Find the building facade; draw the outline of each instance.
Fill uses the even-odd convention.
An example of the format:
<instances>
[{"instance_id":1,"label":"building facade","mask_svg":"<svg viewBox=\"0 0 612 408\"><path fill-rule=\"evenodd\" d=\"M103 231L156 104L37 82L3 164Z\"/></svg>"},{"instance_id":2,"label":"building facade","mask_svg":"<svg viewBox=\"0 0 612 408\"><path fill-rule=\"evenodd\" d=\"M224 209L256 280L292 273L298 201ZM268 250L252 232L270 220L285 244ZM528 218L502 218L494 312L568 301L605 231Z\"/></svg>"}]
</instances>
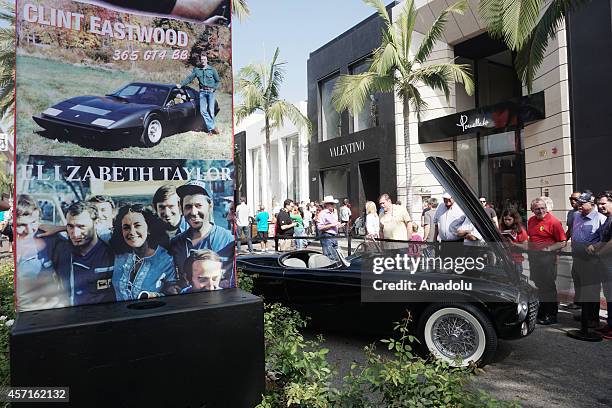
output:
<instances>
[{"instance_id":1,"label":"building facade","mask_svg":"<svg viewBox=\"0 0 612 408\"><path fill-rule=\"evenodd\" d=\"M423 202L432 196L441 196L442 188L424 166L425 158L433 155L453 159L475 192L486 197L497 210L512 206L527 216L530 201L539 196L549 196L555 204L553 213L562 220L569 205L567 198L575 188L599 190L612 188L611 178L597 173L596 157L602 158L611 154L606 118L610 120L611 108L593 98L594 91L607 93L598 84L605 72L612 72L612 51L610 23L611 0L592 2L570 16L568 24L560 27L555 38L550 41L530 95L513 70L514 56L504 43L490 38L478 13L478 0L470 0L465 15L451 15L441 41L436 44L429 63L453 62L471 65L476 89L475 95L467 95L462 85L458 83L447 101L444 95L425 87L420 90L428 105L419 122L413 113L409 118L413 196L411 214L419 220ZM382 21L375 14L312 53L308 62L308 116L315 126L311 144L310 189L316 195L345 195L360 206L385 191L401 202L406 202L406 185L402 104L394 95L371 95L371 101L356 118L332 110L329 94L339 74L363 72L373 51L380 44ZM412 45L415 52L435 18L449 3L444 0L422 0L414 2L419 12ZM387 7L393 20L398 17L404 2L394 2Z\"/></svg>"},{"instance_id":2,"label":"building facade","mask_svg":"<svg viewBox=\"0 0 612 408\"><path fill-rule=\"evenodd\" d=\"M394 117L394 95L384 94L372 95L361 113L353 117L346 112L336 113L331 100L332 91L339 75L363 72L368 68L367 58L380 43L383 24L377 16L372 16L310 54L307 67L308 77L308 117L314 127L310 145L310 162L309 181L311 196L314 200L330 194L340 199L347 197L354 204L377 199L381 192L387 192L396 200L396 151Z\"/></svg>"},{"instance_id":3,"label":"building facade","mask_svg":"<svg viewBox=\"0 0 612 408\"><path fill-rule=\"evenodd\" d=\"M308 201L310 196L308 182L308 164L309 160L308 149L308 130L296 128L289 120L285 121L284 126L279 129L272 130L270 137L271 146L270 153L270 177L266 176L267 166L265 147L264 118L262 114L253 114L247 118L239 125L235 127L235 142L237 146L237 150L246 152L240 158L245 163L239 163L242 170L242 196L246 192L247 203L255 213L262 203L269 211L279 206L287 197L296 201ZM296 104L302 113L306 114L306 102L301 102Z\"/></svg>"}]
</instances>

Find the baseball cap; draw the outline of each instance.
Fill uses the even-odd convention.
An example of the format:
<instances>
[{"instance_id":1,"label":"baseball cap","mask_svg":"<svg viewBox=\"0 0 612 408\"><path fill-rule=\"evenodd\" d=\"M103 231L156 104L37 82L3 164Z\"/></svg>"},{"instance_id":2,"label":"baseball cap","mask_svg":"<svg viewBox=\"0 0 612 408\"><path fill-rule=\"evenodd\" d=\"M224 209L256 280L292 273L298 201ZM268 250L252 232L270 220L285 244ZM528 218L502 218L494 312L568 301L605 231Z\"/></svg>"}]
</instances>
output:
<instances>
[{"instance_id":1,"label":"baseball cap","mask_svg":"<svg viewBox=\"0 0 612 408\"><path fill-rule=\"evenodd\" d=\"M452 198L451 194L447 193L449 192L445 192L442 194L442 198L444 199L448 199Z\"/></svg>"},{"instance_id":2,"label":"baseball cap","mask_svg":"<svg viewBox=\"0 0 612 408\"><path fill-rule=\"evenodd\" d=\"M582 193L581 193L577 200L578 203L594 202L594 196L592 192L590 191L586 191Z\"/></svg>"},{"instance_id":3,"label":"baseball cap","mask_svg":"<svg viewBox=\"0 0 612 408\"><path fill-rule=\"evenodd\" d=\"M199 180L191 181L177 188L176 191L178 195L181 199L188 195L202 194L211 198L213 197L209 192L204 182Z\"/></svg>"}]
</instances>

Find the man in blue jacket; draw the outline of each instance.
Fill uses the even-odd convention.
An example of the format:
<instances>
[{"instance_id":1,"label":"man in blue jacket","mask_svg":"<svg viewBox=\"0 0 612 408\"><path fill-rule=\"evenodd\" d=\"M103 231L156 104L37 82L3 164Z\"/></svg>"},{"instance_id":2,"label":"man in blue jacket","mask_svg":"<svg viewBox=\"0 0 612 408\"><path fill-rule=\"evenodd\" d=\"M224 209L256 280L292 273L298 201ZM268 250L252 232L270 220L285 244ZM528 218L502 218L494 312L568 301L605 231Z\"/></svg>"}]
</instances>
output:
<instances>
[{"instance_id":1,"label":"man in blue jacket","mask_svg":"<svg viewBox=\"0 0 612 408\"><path fill-rule=\"evenodd\" d=\"M200 64L194 68L189 76L176 87L180 88L187 85L197 78L200 88L200 111L209 134L220 134L219 130L215 127L215 93L220 84L220 79L217 70L209 65L207 55L203 53L200 58Z\"/></svg>"},{"instance_id":2,"label":"man in blue jacket","mask_svg":"<svg viewBox=\"0 0 612 408\"><path fill-rule=\"evenodd\" d=\"M235 283L233 267L234 259L234 235L229 231L212 223L213 217L213 204L212 197L202 181L192 181L177 188L177 193L181 200L182 212L189 226L188 230L172 238L170 245L170 252L177 266L180 290L188 285L185 263L193 251L208 249L216 253L220 258L223 268L222 287L234 287Z\"/></svg>"}]
</instances>

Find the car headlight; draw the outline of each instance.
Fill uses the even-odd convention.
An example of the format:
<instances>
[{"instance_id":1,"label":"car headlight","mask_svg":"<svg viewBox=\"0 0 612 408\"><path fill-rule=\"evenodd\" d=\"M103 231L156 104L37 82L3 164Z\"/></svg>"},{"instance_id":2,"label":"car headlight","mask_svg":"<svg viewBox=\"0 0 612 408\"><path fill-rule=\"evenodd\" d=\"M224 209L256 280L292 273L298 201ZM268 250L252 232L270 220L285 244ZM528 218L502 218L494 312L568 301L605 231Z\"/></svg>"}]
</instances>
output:
<instances>
[{"instance_id":1,"label":"car headlight","mask_svg":"<svg viewBox=\"0 0 612 408\"><path fill-rule=\"evenodd\" d=\"M54 116L54 117L62 113L63 111L61 110L50 107L43 111L43 114L50 116Z\"/></svg>"},{"instance_id":2,"label":"car headlight","mask_svg":"<svg viewBox=\"0 0 612 408\"><path fill-rule=\"evenodd\" d=\"M527 302L523 300L520 300L517 304L517 312L519 320L520 321L524 320L527 315L529 307Z\"/></svg>"},{"instance_id":3,"label":"car headlight","mask_svg":"<svg viewBox=\"0 0 612 408\"><path fill-rule=\"evenodd\" d=\"M107 119L103 119L99 118L95 120L91 123L94 125L105 127L107 127L115 123L115 121Z\"/></svg>"}]
</instances>

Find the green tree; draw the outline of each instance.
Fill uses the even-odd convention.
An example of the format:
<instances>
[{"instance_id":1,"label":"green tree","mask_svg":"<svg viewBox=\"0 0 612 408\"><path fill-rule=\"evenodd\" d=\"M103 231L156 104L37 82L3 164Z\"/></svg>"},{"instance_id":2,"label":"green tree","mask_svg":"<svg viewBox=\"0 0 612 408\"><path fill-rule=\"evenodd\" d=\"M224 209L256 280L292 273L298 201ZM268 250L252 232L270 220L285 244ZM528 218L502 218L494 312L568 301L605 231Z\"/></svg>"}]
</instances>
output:
<instances>
[{"instance_id":1,"label":"green tree","mask_svg":"<svg viewBox=\"0 0 612 408\"><path fill-rule=\"evenodd\" d=\"M231 6L232 8L232 14L240 20L250 15L250 10L248 6L247 0L232 0Z\"/></svg>"},{"instance_id":2,"label":"green tree","mask_svg":"<svg viewBox=\"0 0 612 408\"><path fill-rule=\"evenodd\" d=\"M352 114L360 112L369 96L377 92L394 92L403 103L405 164L406 174L406 204L411 211L413 197L409 124L410 111L415 112L419 121L421 112L428 106L418 88L423 84L435 90L443 91L448 102L451 92L451 88L456 82L463 83L467 93L471 95L475 89L468 65L456 64L452 62L444 63L426 64L436 42L441 39L445 24L451 13L463 13L466 8L466 1L462 0L445 9L435 20L414 53L411 49L415 23L417 15L413 0L406 0L396 21L392 22L382 1L378 0L363 0L367 4L373 6L377 11L385 26L381 45L374 52L368 71L358 74L340 76L333 91L332 100L336 108L340 112L347 110Z\"/></svg>"},{"instance_id":3,"label":"green tree","mask_svg":"<svg viewBox=\"0 0 612 408\"><path fill-rule=\"evenodd\" d=\"M5 1L0 1L0 21L3 25L0 28L0 118L4 118L5 114L8 123L12 123L13 119L15 102L15 22L15 6L14 2L9 3Z\"/></svg>"},{"instance_id":4,"label":"green tree","mask_svg":"<svg viewBox=\"0 0 612 408\"><path fill-rule=\"evenodd\" d=\"M481 16L486 23L491 37L503 39L510 49L517 52L515 63L515 68L519 77L527 87L529 93L531 93L535 76L543 61L545 51L549 41L554 38L559 27L564 20L568 12L590 0L481 0L479 6Z\"/></svg>"},{"instance_id":5,"label":"green tree","mask_svg":"<svg viewBox=\"0 0 612 408\"><path fill-rule=\"evenodd\" d=\"M284 62L279 62L278 58L280 51L277 46L273 57L269 64L265 62L249 64L241 69L238 76L237 92L244 100L235 107L235 115L236 123L239 123L248 116L256 112L262 112L264 116L265 149L266 163L263 180L270 180L270 134L272 130L281 128L286 118L299 129L307 128L310 134L311 123L300 111L296 106L280 97L280 90L284 77ZM262 201L269 203L269 190Z\"/></svg>"}]
</instances>

